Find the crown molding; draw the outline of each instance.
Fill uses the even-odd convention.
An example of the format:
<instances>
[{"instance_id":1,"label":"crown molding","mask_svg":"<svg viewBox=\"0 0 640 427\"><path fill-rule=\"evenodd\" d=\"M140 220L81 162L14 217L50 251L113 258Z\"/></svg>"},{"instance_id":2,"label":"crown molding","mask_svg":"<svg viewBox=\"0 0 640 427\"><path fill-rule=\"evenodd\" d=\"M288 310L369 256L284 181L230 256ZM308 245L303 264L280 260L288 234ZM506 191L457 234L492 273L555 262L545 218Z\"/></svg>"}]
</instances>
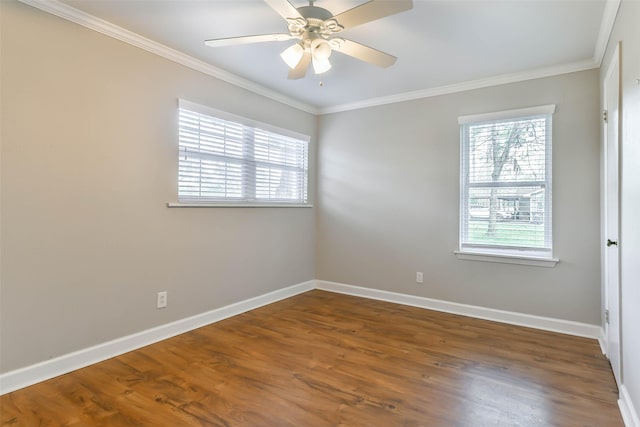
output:
<instances>
[{"instance_id":1,"label":"crown molding","mask_svg":"<svg viewBox=\"0 0 640 427\"><path fill-rule=\"evenodd\" d=\"M179 51L130 31L104 20L72 7L57 0L18 0L23 3L98 32L165 58L174 62L260 95L312 114L318 114L317 108L308 104L293 99L280 93L221 69Z\"/></svg>"},{"instance_id":2,"label":"crown molding","mask_svg":"<svg viewBox=\"0 0 640 427\"><path fill-rule=\"evenodd\" d=\"M600 67L602 63L608 42L610 38L618 11L620 6L621 0L606 0L599 32L594 50L593 61L595 63Z\"/></svg>"},{"instance_id":3,"label":"crown molding","mask_svg":"<svg viewBox=\"0 0 640 427\"><path fill-rule=\"evenodd\" d=\"M592 60L588 60L578 62L508 74L437 87L403 93L340 105L332 107L321 108L318 114L327 114L390 104L450 94L489 87L493 86L524 81L581 71L597 68L600 66Z\"/></svg>"},{"instance_id":4,"label":"crown molding","mask_svg":"<svg viewBox=\"0 0 640 427\"><path fill-rule=\"evenodd\" d=\"M592 60L588 60L490 77L447 85L363 100L355 102L320 108L296 100L280 93L221 69L181 52L72 7L57 0L18 0L23 3L137 47L218 79L292 107L316 115L322 115L396 103L450 94L488 87L592 69L600 67L610 37L621 0L606 0L599 32Z\"/></svg>"}]
</instances>

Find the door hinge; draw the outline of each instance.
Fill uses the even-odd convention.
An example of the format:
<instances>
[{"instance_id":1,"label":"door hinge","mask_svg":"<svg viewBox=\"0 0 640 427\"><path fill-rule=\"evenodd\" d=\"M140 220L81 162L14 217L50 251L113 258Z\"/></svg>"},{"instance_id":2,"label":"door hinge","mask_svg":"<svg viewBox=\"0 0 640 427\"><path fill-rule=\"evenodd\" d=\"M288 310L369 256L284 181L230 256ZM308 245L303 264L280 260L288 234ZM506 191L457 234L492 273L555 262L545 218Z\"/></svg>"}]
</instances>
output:
<instances>
[{"instance_id":1,"label":"door hinge","mask_svg":"<svg viewBox=\"0 0 640 427\"><path fill-rule=\"evenodd\" d=\"M607 309L605 309L605 320L606 324L609 324L610 319L608 318L610 318L609 314L609 310Z\"/></svg>"},{"instance_id":2,"label":"door hinge","mask_svg":"<svg viewBox=\"0 0 640 427\"><path fill-rule=\"evenodd\" d=\"M606 124L608 121L608 110L604 110L603 113L603 120Z\"/></svg>"}]
</instances>

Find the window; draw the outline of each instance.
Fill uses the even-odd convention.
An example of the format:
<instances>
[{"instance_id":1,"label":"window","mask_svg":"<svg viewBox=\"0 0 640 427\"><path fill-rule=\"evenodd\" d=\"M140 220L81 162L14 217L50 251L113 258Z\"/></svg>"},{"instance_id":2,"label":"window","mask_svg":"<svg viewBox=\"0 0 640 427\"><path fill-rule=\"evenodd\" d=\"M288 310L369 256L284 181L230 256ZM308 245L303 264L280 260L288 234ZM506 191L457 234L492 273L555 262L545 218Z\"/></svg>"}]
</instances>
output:
<instances>
[{"instance_id":1,"label":"window","mask_svg":"<svg viewBox=\"0 0 640 427\"><path fill-rule=\"evenodd\" d=\"M250 205L268 204L303 205L308 204L308 149L309 137L246 119L186 101L179 100L179 148L178 199L183 203L241 204Z\"/></svg>"},{"instance_id":2,"label":"window","mask_svg":"<svg viewBox=\"0 0 640 427\"><path fill-rule=\"evenodd\" d=\"M555 105L544 106L503 112L460 117L461 133L461 174L460 253L490 255L510 257L552 259L551 172L551 143L552 115L555 110Z\"/></svg>"}]
</instances>

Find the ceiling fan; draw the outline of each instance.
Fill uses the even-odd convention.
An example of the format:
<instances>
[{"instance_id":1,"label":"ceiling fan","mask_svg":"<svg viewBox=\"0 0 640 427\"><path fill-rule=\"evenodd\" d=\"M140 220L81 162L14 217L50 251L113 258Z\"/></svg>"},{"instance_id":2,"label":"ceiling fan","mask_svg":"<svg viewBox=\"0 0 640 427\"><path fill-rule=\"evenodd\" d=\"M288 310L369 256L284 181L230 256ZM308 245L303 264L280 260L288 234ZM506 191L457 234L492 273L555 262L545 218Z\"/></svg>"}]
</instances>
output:
<instances>
[{"instance_id":1,"label":"ceiling fan","mask_svg":"<svg viewBox=\"0 0 640 427\"><path fill-rule=\"evenodd\" d=\"M281 57L290 68L288 79L299 79L304 77L311 63L316 74L328 71L331 67L329 60L332 50L381 67L393 66L397 58L389 54L350 40L332 36L347 29L413 8L412 0L372 0L341 13L334 15L326 9L314 5L314 0L309 0L309 5L296 8L287 0L265 0L265 2L287 21L289 34L266 34L205 40L205 44L212 47L274 41L283 41L295 39L300 40L282 52Z\"/></svg>"}]
</instances>

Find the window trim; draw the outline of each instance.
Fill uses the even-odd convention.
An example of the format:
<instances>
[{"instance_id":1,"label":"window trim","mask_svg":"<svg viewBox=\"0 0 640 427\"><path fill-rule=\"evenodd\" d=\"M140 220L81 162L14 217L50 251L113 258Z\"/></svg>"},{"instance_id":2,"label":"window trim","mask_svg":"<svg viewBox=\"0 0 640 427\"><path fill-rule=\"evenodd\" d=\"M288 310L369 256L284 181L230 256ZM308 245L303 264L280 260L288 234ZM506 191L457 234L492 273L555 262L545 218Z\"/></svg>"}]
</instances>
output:
<instances>
[{"instance_id":1,"label":"window trim","mask_svg":"<svg viewBox=\"0 0 640 427\"><path fill-rule=\"evenodd\" d=\"M488 247L469 245L463 245L463 228L466 198L468 199L468 189L463 172L468 170L467 164L468 154L465 148L465 136L464 125L526 117L546 115L551 117L555 112L556 104L549 104L540 106L494 112L461 116L457 118L460 129L460 152L459 225L458 248L454 253L458 259L463 260L481 261L547 267L553 267L560 261L553 256L553 236L552 232L553 220L544 222L545 231L550 237L550 251L548 252L525 248L493 247ZM545 166L545 184L552 185L552 116L551 120L547 125L549 134L545 142L545 154L548 159ZM551 191L545 191L545 205L551 207L552 201L552 188Z\"/></svg>"},{"instance_id":2,"label":"window trim","mask_svg":"<svg viewBox=\"0 0 640 427\"><path fill-rule=\"evenodd\" d=\"M509 254L486 253L486 252L479 253L467 251L461 251L457 250L453 252L459 260L478 261L511 264L515 264L542 267L554 267L559 262L559 258L553 258L529 256L524 255L520 256Z\"/></svg>"},{"instance_id":3,"label":"window trim","mask_svg":"<svg viewBox=\"0 0 640 427\"><path fill-rule=\"evenodd\" d=\"M166 207L173 208L249 208L276 208L280 207L293 208L312 208L313 204L285 203L275 203L271 202L259 203L224 203L226 202L215 203L207 201L199 203L195 202L191 203L183 202L168 202Z\"/></svg>"},{"instance_id":4,"label":"window trim","mask_svg":"<svg viewBox=\"0 0 640 427\"><path fill-rule=\"evenodd\" d=\"M309 208L313 207L311 200L311 185L310 181L311 175L310 171L311 137L301 133L231 113L179 98L178 101L178 110L185 109L219 119L239 123L243 125L278 134L286 137L298 139L304 141L307 145L306 203L294 202L290 203L278 200L267 200L264 202L259 202L254 200L245 202L231 199L217 201L208 199L201 201L194 199L190 199L180 200L177 188L175 195L179 200L176 202L169 202L165 205L169 208L251 208L259 207L264 208L276 208L280 207L293 208Z\"/></svg>"}]
</instances>

